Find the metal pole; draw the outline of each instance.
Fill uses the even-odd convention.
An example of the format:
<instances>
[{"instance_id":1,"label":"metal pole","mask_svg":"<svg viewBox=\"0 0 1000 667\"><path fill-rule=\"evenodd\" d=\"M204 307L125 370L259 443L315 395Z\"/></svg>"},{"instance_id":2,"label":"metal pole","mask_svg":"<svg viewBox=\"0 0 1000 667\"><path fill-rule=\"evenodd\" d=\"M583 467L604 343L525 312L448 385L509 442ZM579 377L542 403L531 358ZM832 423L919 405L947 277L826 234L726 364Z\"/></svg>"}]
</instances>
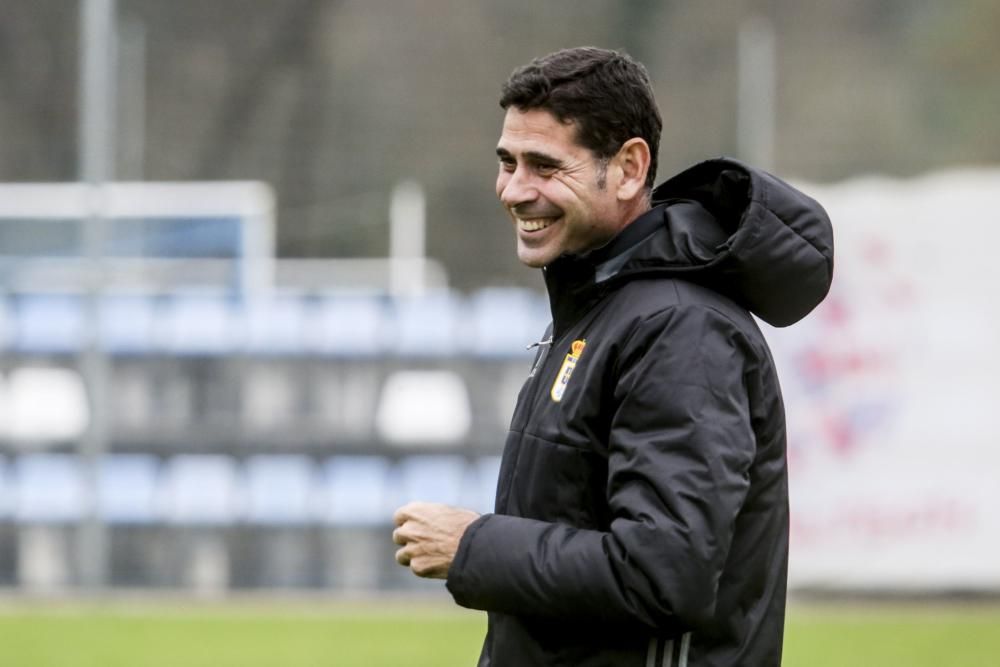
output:
<instances>
[{"instance_id":1,"label":"metal pole","mask_svg":"<svg viewBox=\"0 0 1000 667\"><path fill-rule=\"evenodd\" d=\"M762 17L754 17L745 21L739 31L738 67L739 83L737 130L739 156L746 161L765 169L771 170L775 168L775 126L776 70L776 41L774 28L770 20Z\"/></svg>"},{"instance_id":2,"label":"metal pole","mask_svg":"<svg viewBox=\"0 0 1000 667\"><path fill-rule=\"evenodd\" d=\"M116 115L118 123L120 144L115 172L118 180L141 181L144 177L145 146L146 84L146 28L140 19L122 20L118 28L117 51L121 68L118 87L120 107Z\"/></svg>"},{"instance_id":3,"label":"metal pole","mask_svg":"<svg viewBox=\"0 0 1000 667\"><path fill-rule=\"evenodd\" d=\"M426 237L426 204L424 191L420 184L413 181L403 181L393 189L390 207L390 292L396 296L405 294L418 295L423 293L426 288L424 268Z\"/></svg>"},{"instance_id":4,"label":"metal pole","mask_svg":"<svg viewBox=\"0 0 1000 667\"><path fill-rule=\"evenodd\" d=\"M81 367L88 391L91 419L90 426L80 443L79 450L84 469L86 496L89 500L78 535L79 576L82 588L99 593L107 583L107 529L100 519L96 502L99 482L99 462L108 448L108 389L110 372L108 360L101 346L99 322L99 300L104 284L102 261L107 233L107 184L114 176L115 79L116 59L115 0L82 0L80 7L80 117L79 128L81 181L91 186L94 194L84 232L85 256L91 278L87 286L86 317L88 337L81 356Z\"/></svg>"}]
</instances>

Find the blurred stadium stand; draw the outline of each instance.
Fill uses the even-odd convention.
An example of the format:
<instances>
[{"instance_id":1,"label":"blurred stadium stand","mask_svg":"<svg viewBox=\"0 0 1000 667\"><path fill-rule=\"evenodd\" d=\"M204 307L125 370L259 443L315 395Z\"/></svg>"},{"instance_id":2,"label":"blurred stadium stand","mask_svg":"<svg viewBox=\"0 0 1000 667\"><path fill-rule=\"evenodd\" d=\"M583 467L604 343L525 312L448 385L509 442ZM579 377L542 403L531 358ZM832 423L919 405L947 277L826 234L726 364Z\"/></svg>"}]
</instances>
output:
<instances>
[{"instance_id":1,"label":"blurred stadium stand","mask_svg":"<svg viewBox=\"0 0 1000 667\"><path fill-rule=\"evenodd\" d=\"M112 404L108 453L99 460L97 495L89 498L78 443L90 424L90 405L78 354L88 343L83 294L10 292L1 297L0 435L0 583L35 591L65 590L76 586L75 533L90 507L109 528L108 584L121 587L175 587L209 593L236 588L389 588L414 586L394 572L388 534L392 511L399 503L422 498L490 510L508 412L531 359L525 348L547 325L544 298L530 291L492 289L466 296L449 290L396 299L380 291L344 293L282 290L265 297L245 298L233 291L108 291L99 300L99 341L112 366Z\"/></svg>"}]
</instances>

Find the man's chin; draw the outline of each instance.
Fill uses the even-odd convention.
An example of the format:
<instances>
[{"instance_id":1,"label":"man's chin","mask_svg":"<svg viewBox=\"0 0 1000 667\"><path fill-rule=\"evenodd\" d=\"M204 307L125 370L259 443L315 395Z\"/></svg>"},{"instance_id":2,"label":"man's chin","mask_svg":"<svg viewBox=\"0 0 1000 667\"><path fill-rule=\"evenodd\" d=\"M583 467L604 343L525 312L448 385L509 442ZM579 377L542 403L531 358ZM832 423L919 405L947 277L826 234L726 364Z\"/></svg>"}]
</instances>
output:
<instances>
[{"instance_id":1,"label":"man's chin","mask_svg":"<svg viewBox=\"0 0 1000 667\"><path fill-rule=\"evenodd\" d=\"M518 246L518 258L521 263L532 268L543 268L552 262L556 258L556 254L548 250L526 248Z\"/></svg>"}]
</instances>

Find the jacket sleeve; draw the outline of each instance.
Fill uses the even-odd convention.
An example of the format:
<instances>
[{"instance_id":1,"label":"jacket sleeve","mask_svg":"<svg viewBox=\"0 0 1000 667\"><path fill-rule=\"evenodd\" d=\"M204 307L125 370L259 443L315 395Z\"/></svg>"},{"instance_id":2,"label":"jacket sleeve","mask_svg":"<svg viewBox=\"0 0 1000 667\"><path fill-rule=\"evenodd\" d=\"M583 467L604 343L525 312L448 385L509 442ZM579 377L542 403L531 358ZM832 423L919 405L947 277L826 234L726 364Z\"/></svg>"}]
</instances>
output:
<instances>
[{"instance_id":1,"label":"jacket sleeve","mask_svg":"<svg viewBox=\"0 0 1000 667\"><path fill-rule=\"evenodd\" d=\"M613 518L608 532L580 529L565 525L503 515L484 515L467 529L449 574L448 588L461 606L508 613L645 624L655 629L677 623L695 629L710 623L737 516L747 493L755 446L744 376L756 357L748 340L726 316L705 306L677 306L658 313L639 325L624 345L615 374L609 449L607 497Z\"/></svg>"}]
</instances>

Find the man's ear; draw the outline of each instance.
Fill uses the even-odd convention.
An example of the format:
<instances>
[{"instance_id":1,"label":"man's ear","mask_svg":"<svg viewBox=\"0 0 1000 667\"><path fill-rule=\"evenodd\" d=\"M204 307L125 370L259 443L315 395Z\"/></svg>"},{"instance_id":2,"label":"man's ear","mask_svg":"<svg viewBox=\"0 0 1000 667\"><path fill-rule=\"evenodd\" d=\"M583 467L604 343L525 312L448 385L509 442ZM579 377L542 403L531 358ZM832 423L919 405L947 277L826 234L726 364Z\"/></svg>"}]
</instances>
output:
<instances>
[{"instance_id":1,"label":"man's ear","mask_svg":"<svg viewBox=\"0 0 1000 667\"><path fill-rule=\"evenodd\" d=\"M617 197L620 201L631 201L643 192L646 186L646 179L651 161L651 153L648 145L642 138L634 137L625 142L613 159L616 164L616 174L619 178Z\"/></svg>"}]
</instances>

